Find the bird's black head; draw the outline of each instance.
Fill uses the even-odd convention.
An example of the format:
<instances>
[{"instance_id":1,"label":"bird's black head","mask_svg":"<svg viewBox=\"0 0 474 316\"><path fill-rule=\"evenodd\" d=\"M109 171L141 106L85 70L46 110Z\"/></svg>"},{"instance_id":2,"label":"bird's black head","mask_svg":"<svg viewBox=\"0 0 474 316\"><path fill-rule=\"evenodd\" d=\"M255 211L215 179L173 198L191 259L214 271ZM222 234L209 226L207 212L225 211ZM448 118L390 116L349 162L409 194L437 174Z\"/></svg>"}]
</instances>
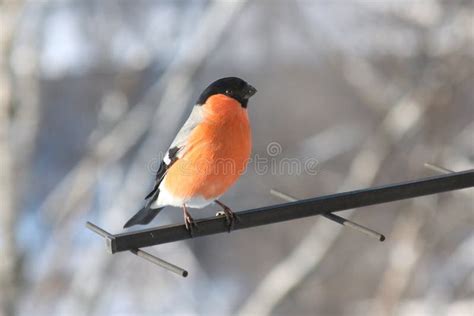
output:
<instances>
[{"instance_id":1,"label":"bird's black head","mask_svg":"<svg viewBox=\"0 0 474 316\"><path fill-rule=\"evenodd\" d=\"M210 96L218 94L223 94L233 98L238 101L239 101L242 107L246 108L248 103L249 98L254 95L257 91L254 87L250 85L242 79L235 77L225 77L227 78L222 78L210 84L203 92L198 99L197 104L204 104Z\"/></svg>"}]
</instances>

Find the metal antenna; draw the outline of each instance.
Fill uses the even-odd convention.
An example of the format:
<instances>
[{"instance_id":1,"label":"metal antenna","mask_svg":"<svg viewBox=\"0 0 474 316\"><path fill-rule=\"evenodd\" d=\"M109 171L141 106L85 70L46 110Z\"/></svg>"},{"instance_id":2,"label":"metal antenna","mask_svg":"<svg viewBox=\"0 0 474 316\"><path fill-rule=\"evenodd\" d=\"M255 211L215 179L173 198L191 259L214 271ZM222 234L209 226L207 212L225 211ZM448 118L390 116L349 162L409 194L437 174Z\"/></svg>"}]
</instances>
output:
<instances>
[{"instance_id":1,"label":"metal antenna","mask_svg":"<svg viewBox=\"0 0 474 316\"><path fill-rule=\"evenodd\" d=\"M434 171L438 172L442 174L447 174L455 172L453 171L440 166L430 163L429 164L428 162L424 164L425 167Z\"/></svg>"},{"instance_id":2,"label":"metal antenna","mask_svg":"<svg viewBox=\"0 0 474 316\"><path fill-rule=\"evenodd\" d=\"M474 187L474 169L417 179L374 187L361 189L305 199L294 202L287 202L280 204L251 209L234 213L240 219L234 223L233 231L270 224L289 221L295 219L319 215L331 215L335 212L402 200ZM134 231L117 233L112 235L90 223L87 225L90 229L106 239L108 252L113 253L136 250L151 246L228 232L228 226L226 220L223 216L198 219L195 224L200 228L191 236L183 224L152 227ZM339 221L345 226L353 228L355 223L350 224L346 219L340 217ZM160 261L154 263L163 266ZM178 268L181 275L184 270ZM364 226L362 230L368 230ZM335 216L330 216L333 220Z\"/></svg>"},{"instance_id":3,"label":"metal antenna","mask_svg":"<svg viewBox=\"0 0 474 316\"><path fill-rule=\"evenodd\" d=\"M140 249L131 249L130 252L137 256L146 260L171 272L175 273L184 277L188 277L188 272L185 270L177 266L159 258L147 252ZM114 236L101 228L90 222L86 222L86 227L100 236L106 239L107 245L109 246L111 242L114 238Z\"/></svg>"},{"instance_id":4,"label":"metal antenna","mask_svg":"<svg viewBox=\"0 0 474 316\"><path fill-rule=\"evenodd\" d=\"M383 235L373 230L351 221L340 216L330 213L320 214L328 219L333 221L346 227L353 229L366 235L378 239L381 243L387 238ZM294 202L298 200L294 197L281 192L274 189L270 191L271 194L288 202Z\"/></svg>"}]
</instances>

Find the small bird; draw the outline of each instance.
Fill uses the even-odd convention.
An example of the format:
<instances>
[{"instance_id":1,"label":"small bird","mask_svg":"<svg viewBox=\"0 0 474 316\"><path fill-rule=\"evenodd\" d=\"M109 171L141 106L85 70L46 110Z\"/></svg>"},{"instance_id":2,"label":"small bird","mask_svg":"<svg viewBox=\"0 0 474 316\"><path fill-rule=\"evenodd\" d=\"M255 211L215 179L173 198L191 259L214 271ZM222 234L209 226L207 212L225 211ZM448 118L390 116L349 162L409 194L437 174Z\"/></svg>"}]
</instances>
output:
<instances>
[{"instance_id":1,"label":"small bird","mask_svg":"<svg viewBox=\"0 0 474 316\"><path fill-rule=\"evenodd\" d=\"M152 190L146 197L146 205L125 223L124 228L139 224L143 225L147 224L166 206L182 207L186 229L192 234L192 230L195 223L187 208L202 208L214 202L222 208L230 231L234 225L235 216L230 208L218 200L238 179L245 170L251 151L251 131L247 108L249 99L258 91L242 79L235 77L226 77L211 83L201 94L189 117L180 130L165 155L157 172L154 186Z\"/></svg>"}]
</instances>

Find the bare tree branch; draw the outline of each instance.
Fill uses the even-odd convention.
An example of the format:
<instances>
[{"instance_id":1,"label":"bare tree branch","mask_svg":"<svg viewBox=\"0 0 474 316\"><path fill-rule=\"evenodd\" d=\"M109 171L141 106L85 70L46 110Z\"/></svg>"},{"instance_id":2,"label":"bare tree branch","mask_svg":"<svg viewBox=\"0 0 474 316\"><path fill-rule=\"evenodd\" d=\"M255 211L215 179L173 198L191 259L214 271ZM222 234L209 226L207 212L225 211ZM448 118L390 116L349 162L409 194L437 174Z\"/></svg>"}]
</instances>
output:
<instances>
[{"instance_id":1,"label":"bare tree branch","mask_svg":"<svg viewBox=\"0 0 474 316\"><path fill-rule=\"evenodd\" d=\"M13 81L13 75L9 63L11 55L12 43L19 17L23 5L21 1L9 1L0 5L0 123L0 200L2 204L2 209L0 213L0 252L2 255L0 262L0 313L6 316L15 314L15 304L18 288L18 271L19 255L18 251L15 231L17 224L17 211L16 206L15 186L17 185L14 172L15 168L14 151L14 146L12 142L11 128L12 124L12 113L14 93L12 89Z\"/></svg>"},{"instance_id":2,"label":"bare tree branch","mask_svg":"<svg viewBox=\"0 0 474 316\"><path fill-rule=\"evenodd\" d=\"M420 199L416 199L411 202L407 212L402 211L396 220L392 231L390 235L394 242L389 255L389 261L378 288L374 302L371 310L371 314L376 315L395 315L401 299L403 292L409 283L413 271L416 266L423 249L423 243L419 236L420 231L426 221L426 215L424 210L434 208L437 202L437 196Z\"/></svg>"}]
</instances>

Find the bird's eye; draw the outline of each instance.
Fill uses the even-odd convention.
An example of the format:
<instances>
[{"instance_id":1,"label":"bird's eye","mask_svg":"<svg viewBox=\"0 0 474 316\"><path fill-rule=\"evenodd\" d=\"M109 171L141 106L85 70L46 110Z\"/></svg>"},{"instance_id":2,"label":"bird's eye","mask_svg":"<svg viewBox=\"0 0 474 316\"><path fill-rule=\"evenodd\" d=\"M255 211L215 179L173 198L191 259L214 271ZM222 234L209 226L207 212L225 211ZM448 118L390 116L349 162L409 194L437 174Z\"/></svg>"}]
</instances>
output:
<instances>
[{"instance_id":1,"label":"bird's eye","mask_svg":"<svg viewBox=\"0 0 474 316\"><path fill-rule=\"evenodd\" d=\"M226 94L232 94L232 90L228 89L227 91L226 89Z\"/></svg>"}]
</instances>

